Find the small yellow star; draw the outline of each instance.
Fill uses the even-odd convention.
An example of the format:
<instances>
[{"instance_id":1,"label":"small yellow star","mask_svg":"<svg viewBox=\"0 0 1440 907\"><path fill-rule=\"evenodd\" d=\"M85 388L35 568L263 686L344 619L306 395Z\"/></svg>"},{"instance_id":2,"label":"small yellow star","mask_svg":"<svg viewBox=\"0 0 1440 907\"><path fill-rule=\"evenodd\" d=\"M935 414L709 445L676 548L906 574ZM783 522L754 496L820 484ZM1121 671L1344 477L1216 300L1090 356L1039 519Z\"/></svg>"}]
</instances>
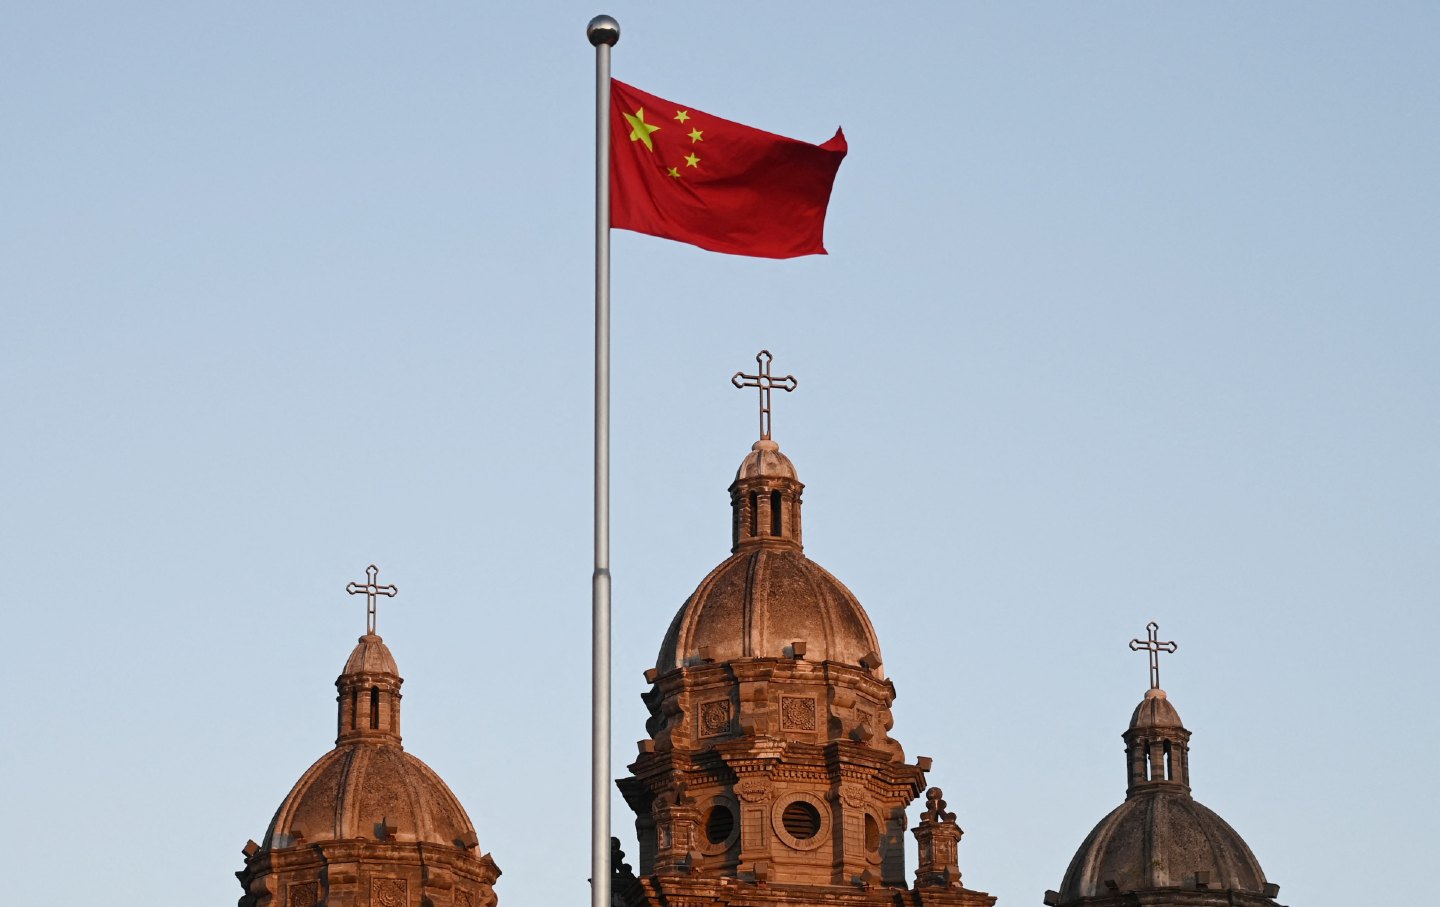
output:
<instances>
[{"instance_id":1,"label":"small yellow star","mask_svg":"<svg viewBox=\"0 0 1440 907\"><path fill-rule=\"evenodd\" d=\"M674 118L677 122L684 123L691 118L687 110L678 110Z\"/></svg>"},{"instance_id":2,"label":"small yellow star","mask_svg":"<svg viewBox=\"0 0 1440 907\"><path fill-rule=\"evenodd\" d=\"M640 107L635 114L623 113L623 117L632 127L629 137L631 141L642 141L647 150L654 151L651 133L660 129L659 125L651 125L644 122L644 110Z\"/></svg>"},{"instance_id":3,"label":"small yellow star","mask_svg":"<svg viewBox=\"0 0 1440 907\"><path fill-rule=\"evenodd\" d=\"M677 167L671 167L667 169L667 174L671 177L677 179L681 178L681 175Z\"/></svg>"},{"instance_id":4,"label":"small yellow star","mask_svg":"<svg viewBox=\"0 0 1440 907\"><path fill-rule=\"evenodd\" d=\"M689 167L694 167L698 168L699 158L693 154L686 155L684 159Z\"/></svg>"},{"instance_id":5,"label":"small yellow star","mask_svg":"<svg viewBox=\"0 0 1440 907\"><path fill-rule=\"evenodd\" d=\"M688 136L692 139L692 144L703 140L703 136L701 131L697 129L692 129Z\"/></svg>"}]
</instances>

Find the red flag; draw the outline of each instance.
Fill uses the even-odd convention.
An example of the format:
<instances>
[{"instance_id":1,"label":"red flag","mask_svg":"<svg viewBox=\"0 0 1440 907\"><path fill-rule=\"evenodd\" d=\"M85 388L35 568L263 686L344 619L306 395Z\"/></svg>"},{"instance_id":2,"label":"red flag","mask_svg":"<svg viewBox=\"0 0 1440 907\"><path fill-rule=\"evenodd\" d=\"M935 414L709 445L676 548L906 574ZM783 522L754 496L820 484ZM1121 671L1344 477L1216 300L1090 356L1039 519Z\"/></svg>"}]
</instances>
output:
<instances>
[{"instance_id":1,"label":"red flag","mask_svg":"<svg viewBox=\"0 0 1440 907\"><path fill-rule=\"evenodd\" d=\"M611 226L693 244L707 250L747 256L783 258L826 253L823 244L824 219L835 175L848 149L842 131L820 147L775 135L658 98L616 80L611 81Z\"/></svg>"}]
</instances>

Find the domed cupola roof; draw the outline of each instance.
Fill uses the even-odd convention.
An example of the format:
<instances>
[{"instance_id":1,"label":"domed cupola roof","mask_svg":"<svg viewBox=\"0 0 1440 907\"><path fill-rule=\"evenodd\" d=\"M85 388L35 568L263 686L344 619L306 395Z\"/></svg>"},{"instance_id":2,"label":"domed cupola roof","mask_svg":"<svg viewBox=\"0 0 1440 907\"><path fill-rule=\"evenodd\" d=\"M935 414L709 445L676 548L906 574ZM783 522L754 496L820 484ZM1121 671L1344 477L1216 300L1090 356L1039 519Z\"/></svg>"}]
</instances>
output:
<instances>
[{"instance_id":1,"label":"domed cupola roof","mask_svg":"<svg viewBox=\"0 0 1440 907\"><path fill-rule=\"evenodd\" d=\"M277 810L265 834L265 848L288 847L296 842L345 841L356 838L385 838L384 825L394 829L396 841L420 841L457 848L474 839L475 827L443 779L400 744L400 674L389 648L373 631L361 637L335 684L340 693L340 733L334 749L320 757L299 779Z\"/></svg>"},{"instance_id":2,"label":"domed cupola roof","mask_svg":"<svg viewBox=\"0 0 1440 907\"><path fill-rule=\"evenodd\" d=\"M1175 708L1169 701L1165 691L1156 687L1147 692L1132 714L1129 729L1154 728L1183 728L1179 715Z\"/></svg>"},{"instance_id":3,"label":"domed cupola roof","mask_svg":"<svg viewBox=\"0 0 1440 907\"><path fill-rule=\"evenodd\" d=\"M399 677L398 667L390 651L381 637L370 631L365 636L361 636L343 668L342 675L366 674L386 674Z\"/></svg>"},{"instance_id":4,"label":"domed cupola roof","mask_svg":"<svg viewBox=\"0 0 1440 907\"><path fill-rule=\"evenodd\" d=\"M370 631L359 639L336 683L339 694L339 733L336 747L319 759L304 773L275 813L263 844L265 848L289 846L293 843L388 838L383 829L389 825L396 840L459 846L474 838L475 830L460 803L441 778L421 760L403 750L399 734L399 689L403 682L391 652L379 636Z\"/></svg>"},{"instance_id":5,"label":"domed cupola roof","mask_svg":"<svg viewBox=\"0 0 1440 907\"><path fill-rule=\"evenodd\" d=\"M250 843L245 847L246 865L237 875L245 891L239 907L263 907L267 904L295 905L377 903L411 904L411 891L425 901L493 907L497 901L492 885L501 873L491 857L478 849L478 836L464 808L445 782L422 761L404 750L400 733L401 677L393 655L375 629L375 596L396 594L396 587L378 585L376 567L369 567L366 584L350 583L351 593L368 595L367 632L358 640L336 682L338 708L336 745L306 770L278 807L260 844Z\"/></svg>"},{"instance_id":6,"label":"domed cupola roof","mask_svg":"<svg viewBox=\"0 0 1440 907\"><path fill-rule=\"evenodd\" d=\"M1125 734L1128 782L1127 799L1098 823L1082 843L1070 863L1059 891L1046 892L1045 904L1055 907L1101 906L1135 903L1135 893L1146 893L1144 903L1164 907L1183 904L1198 907L1273 907L1279 887L1267 881L1255 856L1241 836L1217 814L1192 798L1190 790L1188 744L1191 735L1165 691L1158 686L1157 652L1175 650L1175 643L1159 643L1155 638L1157 626L1151 622L1149 642L1136 640L1131 647L1150 651L1152 685L1134 711Z\"/></svg>"},{"instance_id":7,"label":"domed cupola roof","mask_svg":"<svg viewBox=\"0 0 1440 907\"><path fill-rule=\"evenodd\" d=\"M743 460L734 478L738 482L754 479L786 479L798 482L798 476L792 461L779 450L778 443L770 439L763 439L756 442Z\"/></svg>"},{"instance_id":8,"label":"domed cupola roof","mask_svg":"<svg viewBox=\"0 0 1440 907\"><path fill-rule=\"evenodd\" d=\"M673 619L657 656L656 670L661 674L686 666L746 658L793 658L795 643L801 643L806 660L838 662L868 669L880 678L879 642L864 608L845 585L804 554L801 536L801 483L792 463L769 438L756 442L743 461L730 488L732 504L732 554L704 578Z\"/></svg>"},{"instance_id":9,"label":"domed cupola roof","mask_svg":"<svg viewBox=\"0 0 1440 907\"><path fill-rule=\"evenodd\" d=\"M369 745L354 743L333 748L306 771L279 807L266 834L263 847L287 846L298 841L313 843L356 839L412 841L462 848L475 839L475 830L461 804L442 779L426 764L397 745Z\"/></svg>"}]
</instances>

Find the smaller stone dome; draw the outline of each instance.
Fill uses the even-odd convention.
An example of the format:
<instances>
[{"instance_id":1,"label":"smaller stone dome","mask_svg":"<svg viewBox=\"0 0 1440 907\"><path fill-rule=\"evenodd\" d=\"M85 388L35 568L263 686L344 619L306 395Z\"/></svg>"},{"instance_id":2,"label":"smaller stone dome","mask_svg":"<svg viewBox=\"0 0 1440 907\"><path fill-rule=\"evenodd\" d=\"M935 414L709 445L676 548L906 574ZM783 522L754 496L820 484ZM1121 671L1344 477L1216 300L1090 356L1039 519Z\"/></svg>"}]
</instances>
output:
<instances>
[{"instance_id":1,"label":"smaller stone dome","mask_svg":"<svg viewBox=\"0 0 1440 907\"><path fill-rule=\"evenodd\" d=\"M781 478L799 481L797 471L789 458L779 450L778 442L768 439L763 439L754 443L737 471L736 481L761 478Z\"/></svg>"},{"instance_id":2,"label":"smaller stone dome","mask_svg":"<svg viewBox=\"0 0 1440 907\"><path fill-rule=\"evenodd\" d=\"M1164 690L1157 688L1151 688L1134 710L1130 723L1130 729L1149 728L1183 728L1182 722L1175 707L1170 703Z\"/></svg>"},{"instance_id":3,"label":"smaller stone dome","mask_svg":"<svg viewBox=\"0 0 1440 907\"><path fill-rule=\"evenodd\" d=\"M1059 892L1048 892L1045 903L1062 907L1119 903L1119 897L1141 895L1136 903L1191 904L1201 907L1272 907L1279 887L1269 883L1249 846L1227 822L1192 797L1190 784L1189 731L1182 724L1177 710L1160 687L1152 668L1152 685L1133 712L1124 735L1128 784L1125 801L1102 819L1083 841L1068 866ZM1162 891L1180 891L1176 897L1155 895Z\"/></svg>"},{"instance_id":4,"label":"smaller stone dome","mask_svg":"<svg viewBox=\"0 0 1440 907\"><path fill-rule=\"evenodd\" d=\"M306 771L282 803L268 828L263 846L267 849L305 843L362 839L369 841L385 838L384 826L394 827L394 839L458 847L475 840L475 830L461 804L440 777L423 762L397 745L358 743L333 748Z\"/></svg>"},{"instance_id":5,"label":"smaller stone dome","mask_svg":"<svg viewBox=\"0 0 1440 907\"><path fill-rule=\"evenodd\" d=\"M1065 874L1060 893L1061 904L1076 903L1078 899L1163 888L1196 888L1199 877L1209 889L1234 890L1262 895L1266 887L1265 876L1251 850L1237 832L1218 815L1188 795L1156 791L1129 798L1098 823L1079 848Z\"/></svg>"},{"instance_id":6,"label":"smaller stone dome","mask_svg":"<svg viewBox=\"0 0 1440 907\"><path fill-rule=\"evenodd\" d=\"M342 674L389 674L398 676L399 672L396 661L381 637L373 633L368 633L359 638L356 646L347 660Z\"/></svg>"}]
</instances>

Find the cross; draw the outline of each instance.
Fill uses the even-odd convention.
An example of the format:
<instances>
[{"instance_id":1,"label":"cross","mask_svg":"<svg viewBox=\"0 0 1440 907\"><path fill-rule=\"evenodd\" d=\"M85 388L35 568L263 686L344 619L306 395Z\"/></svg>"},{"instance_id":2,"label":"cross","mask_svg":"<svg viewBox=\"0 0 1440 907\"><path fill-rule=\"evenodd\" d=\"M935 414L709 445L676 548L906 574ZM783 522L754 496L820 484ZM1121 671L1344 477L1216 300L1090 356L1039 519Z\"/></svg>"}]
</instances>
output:
<instances>
[{"instance_id":1,"label":"cross","mask_svg":"<svg viewBox=\"0 0 1440 907\"><path fill-rule=\"evenodd\" d=\"M376 627L376 595L382 595L393 598L398 592L398 588L394 585L381 585L377 584L378 574L378 568L372 564L366 568L366 582L362 584L354 582L347 583L346 590L351 595L363 594L367 595L367 635L374 635Z\"/></svg>"},{"instance_id":2,"label":"cross","mask_svg":"<svg viewBox=\"0 0 1440 907\"><path fill-rule=\"evenodd\" d=\"M773 356L766 350L762 349L756 357L759 367L756 375L748 375L738 371L732 378L732 384L738 388L754 387L759 389L760 415L760 440L771 440L771 389L776 388L792 393L799 384L793 375L788 375L782 378L773 378L770 373L770 366Z\"/></svg>"},{"instance_id":3,"label":"cross","mask_svg":"<svg viewBox=\"0 0 1440 907\"><path fill-rule=\"evenodd\" d=\"M1150 689L1160 689L1158 656L1160 652L1175 653L1178 647L1174 641L1159 642L1157 637L1158 629L1158 624L1152 621L1147 624L1148 637L1146 640L1134 639L1130 641L1129 646L1132 651L1146 650L1149 654L1150 670Z\"/></svg>"}]
</instances>

